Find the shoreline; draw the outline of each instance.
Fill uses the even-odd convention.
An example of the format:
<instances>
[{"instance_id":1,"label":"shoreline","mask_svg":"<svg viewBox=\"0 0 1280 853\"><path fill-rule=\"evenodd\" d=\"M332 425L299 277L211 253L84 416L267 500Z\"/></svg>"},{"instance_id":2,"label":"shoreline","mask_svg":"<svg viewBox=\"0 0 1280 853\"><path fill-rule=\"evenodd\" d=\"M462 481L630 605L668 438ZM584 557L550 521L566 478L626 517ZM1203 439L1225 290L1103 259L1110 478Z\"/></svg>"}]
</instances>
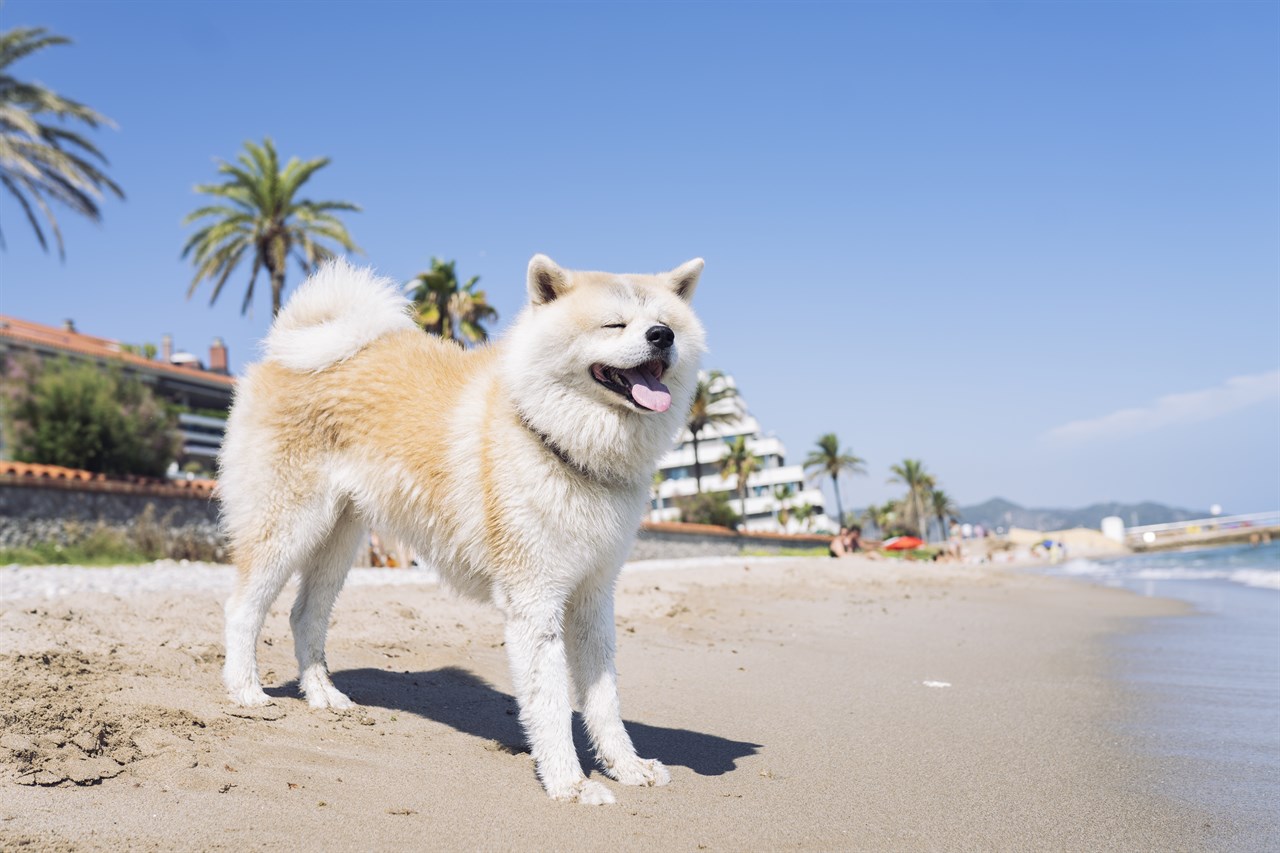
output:
<instances>
[{"instance_id":1,"label":"shoreline","mask_svg":"<svg viewBox=\"0 0 1280 853\"><path fill-rule=\"evenodd\" d=\"M1112 677L1108 640L1138 628L1141 619L1181 612L1177 604L998 566L887 565L882 561L747 557L683 567L632 567L621 575L618 600L619 669L624 714L638 749L669 764L673 785L657 790L610 785L620 804L605 809L551 803L538 787L514 717L498 616L494 609L454 599L434 584L353 583L336 605L329 655L336 683L363 706L355 713L311 712L297 696L287 623L288 591L272 609L259 653L273 708L234 716L219 686L221 599L215 588L135 590L122 595L98 589L0 602L0 651L16 727L55 774L106 757L123 764L95 785L19 786L22 756L0 749L0 845L225 849L319 838L321 848L641 849L660 845L675 849L1207 849L1231 836L1221 817L1162 794L1161 772L1114 724L1131 712L1131 697ZM107 730L101 756L76 755L74 727ZM37 707L56 688L52 709Z\"/></svg>"},{"instance_id":2,"label":"shoreline","mask_svg":"<svg viewBox=\"0 0 1280 853\"><path fill-rule=\"evenodd\" d=\"M1277 587L1280 551L1227 546L1138 554L1107 561L1081 561L1055 575L1128 591L1136 595L1184 602L1188 616L1144 619L1138 630L1111 638L1117 676L1138 705L1121 727L1160 768L1161 785L1170 795L1206 805L1217 815L1230 816L1232 850L1272 850L1280 840L1280 591Z\"/></svg>"}]
</instances>

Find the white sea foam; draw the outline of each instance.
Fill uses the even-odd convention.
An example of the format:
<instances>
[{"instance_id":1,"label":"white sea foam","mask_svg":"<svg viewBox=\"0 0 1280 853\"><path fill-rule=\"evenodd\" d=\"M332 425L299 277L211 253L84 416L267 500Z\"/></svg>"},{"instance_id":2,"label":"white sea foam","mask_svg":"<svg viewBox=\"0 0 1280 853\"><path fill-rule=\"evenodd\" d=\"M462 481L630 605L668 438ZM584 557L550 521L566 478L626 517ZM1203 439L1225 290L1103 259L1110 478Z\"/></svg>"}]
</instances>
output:
<instances>
[{"instance_id":1,"label":"white sea foam","mask_svg":"<svg viewBox=\"0 0 1280 853\"><path fill-rule=\"evenodd\" d=\"M1263 589L1280 590L1280 569L1258 568L1256 563L1237 568L1220 560L1212 560L1196 555L1180 553L1166 555L1132 558L1111 562L1102 562L1085 559L1072 559L1058 567L1054 573L1077 577L1090 578L1109 585L1133 581L1219 581ZM1162 558L1170 562L1177 561L1184 565L1134 565L1134 560L1158 560ZM1246 551L1242 559L1250 558Z\"/></svg>"},{"instance_id":2,"label":"white sea foam","mask_svg":"<svg viewBox=\"0 0 1280 853\"><path fill-rule=\"evenodd\" d=\"M1179 568L1151 568L1135 571L1129 577L1140 580L1201 580L1230 579L1230 573L1223 571L1214 571Z\"/></svg>"},{"instance_id":3,"label":"white sea foam","mask_svg":"<svg viewBox=\"0 0 1280 853\"><path fill-rule=\"evenodd\" d=\"M1058 571L1063 574L1081 576L1099 576L1115 574L1115 570L1103 564L1088 559L1071 559L1061 565Z\"/></svg>"},{"instance_id":4,"label":"white sea foam","mask_svg":"<svg viewBox=\"0 0 1280 853\"><path fill-rule=\"evenodd\" d=\"M1233 582L1253 587L1280 590L1280 571L1255 569L1243 569L1231 573L1229 579Z\"/></svg>"}]
</instances>

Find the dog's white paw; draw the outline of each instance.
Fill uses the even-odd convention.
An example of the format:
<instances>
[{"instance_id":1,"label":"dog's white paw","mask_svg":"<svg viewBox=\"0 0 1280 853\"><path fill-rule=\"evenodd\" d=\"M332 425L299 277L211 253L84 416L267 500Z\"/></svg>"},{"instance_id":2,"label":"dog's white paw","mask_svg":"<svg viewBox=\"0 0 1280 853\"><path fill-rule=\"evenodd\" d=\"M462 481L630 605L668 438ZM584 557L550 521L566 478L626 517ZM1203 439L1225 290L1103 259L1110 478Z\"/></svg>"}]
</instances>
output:
<instances>
[{"instance_id":1,"label":"dog's white paw","mask_svg":"<svg viewBox=\"0 0 1280 853\"><path fill-rule=\"evenodd\" d=\"M263 707L273 704L272 700L262 689L260 685L252 685L236 690L230 691L229 696L232 702L242 707Z\"/></svg>"},{"instance_id":2,"label":"dog's white paw","mask_svg":"<svg viewBox=\"0 0 1280 853\"><path fill-rule=\"evenodd\" d=\"M552 799L567 802L576 802L588 805L604 805L616 803L616 799L610 790L601 783L583 778L571 784L559 786L548 786L548 793Z\"/></svg>"},{"instance_id":3,"label":"dog's white paw","mask_svg":"<svg viewBox=\"0 0 1280 853\"><path fill-rule=\"evenodd\" d=\"M355 707L355 703L347 696L335 687L327 676L319 677L314 676L303 679L302 690L310 707L314 709L321 709L346 710Z\"/></svg>"},{"instance_id":4,"label":"dog's white paw","mask_svg":"<svg viewBox=\"0 0 1280 853\"><path fill-rule=\"evenodd\" d=\"M352 700L340 691L331 687L327 689L308 692L306 695L309 706L314 709L348 710L356 706Z\"/></svg>"},{"instance_id":5,"label":"dog's white paw","mask_svg":"<svg viewBox=\"0 0 1280 853\"><path fill-rule=\"evenodd\" d=\"M610 777L625 785L640 786L663 786L670 783L670 774L666 767L659 761L655 759L641 759L637 757L631 760L618 763L605 771Z\"/></svg>"}]
</instances>

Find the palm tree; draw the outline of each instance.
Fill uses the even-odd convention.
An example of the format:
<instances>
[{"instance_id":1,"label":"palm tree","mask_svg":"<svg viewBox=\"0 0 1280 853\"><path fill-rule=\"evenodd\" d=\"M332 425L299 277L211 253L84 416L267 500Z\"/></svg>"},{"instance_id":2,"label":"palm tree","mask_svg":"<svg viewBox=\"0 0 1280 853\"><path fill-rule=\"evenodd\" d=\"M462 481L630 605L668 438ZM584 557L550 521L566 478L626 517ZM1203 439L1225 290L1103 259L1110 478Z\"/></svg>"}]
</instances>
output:
<instances>
[{"instance_id":1,"label":"palm tree","mask_svg":"<svg viewBox=\"0 0 1280 853\"><path fill-rule=\"evenodd\" d=\"M663 509L663 501L660 490L661 485L667 478L665 472L658 470L653 473L651 484L651 499L656 503L653 513Z\"/></svg>"},{"instance_id":2,"label":"palm tree","mask_svg":"<svg viewBox=\"0 0 1280 853\"><path fill-rule=\"evenodd\" d=\"M697 492L701 493L701 468L698 450L698 443L700 432L710 426L736 421L739 417L735 408L724 406L725 402L737 396L736 388L725 381L724 373L712 370L710 373L700 374L696 385L690 410L687 421L687 428L692 436L695 476Z\"/></svg>"},{"instance_id":3,"label":"palm tree","mask_svg":"<svg viewBox=\"0 0 1280 853\"><path fill-rule=\"evenodd\" d=\"M742 523L745 528L747 517L746 504L748 477L761 468L760 460L752 452L747 444L745 436L738 436L729 446L729 450L721 462L721 474L725 477L735 476L742 509Z\"/></svg>"},{"instance_id":4,"label":"palm tree","mask_svg":"<svg viewBox=\"0 0 1280 853\"><path fill-rule=\"evenodd\" d=\"M784 532L786 532L787 525L792 515L792 511L789 504L795 493L794 488L789 484L776 486L773 493L775 499L778 503L777 518L780 528Z\"/></svg>"},{"instance_id":5,"label":"palm tree","mask_svg":"<svg viewBox=\"0 0 1280 853\"><path fill-rule=\"evenodd\" d=\"M940 536L943 540L947 540L948 521L958 518L958 508L949 495L940 489L934 489L930 496L932 512L939 523Z\"/></svg>"},{"instance_id":6,"label":"palm tree","mask_svg":"<svg viewBox=\"0 0 1280 853\"><path fill-rule=\"evenodd\" d=\"M50 200L94 221L101 221L100 203L107 191L122 199L123 191L91 160L107 165L106 157L87 139L64 125L76 121L95 129L101 125L115 128L113 121L87 106L37 84L20 81L9 74L12 63L47 47L72 43L69 38L49 34L45 28L16 28L0 34L0 183L18 202L44 251L48 251L47 239L34 209L38 208L55 239L60 258L65 258L64 242ZM46 118L58 119L58 124L46 123ZM0 249L5 245L0 232Z\"/></svg>"},{"instance_id":7,"label":"palm tree","mask_svg":"<svg viewBox=\"0 0 1280 853\"><path fill-rule=\"evenodd\" d=\"M887 482L892 483L900 483L907 486L907 493L903 500L904 521L910 518L919 537L925 539L927 535L925 506L930 502L928 496L934 484L934 478L926 472L921 461L914 459L904 459L901 464L891 466L890 470L893 475Z\"/></svg>"},{"instance_id":8,"label":"palm tree","mask_svg":"<svg viewBox=\"0 0 1280 853\"><path fill-rule=\"evenodd\" d=\"M866 474L865 461L847 449L840 450L838 437L833 433L821 435L816 443L817 449L809 453L803 464L804 469L810 473L810 479L817 480L828 474L832 479L837 505L837 523L843 524L844 516L838 478L841 473L847 471L853 474Z\"/></svg>"},{"instance_id":9,"label":"palm tree","mask_svg":"<svg viewBox=\"0 0 1280 853\"><path fill-rule=\"evenodd\" d=\"M797 521L801 523L807 532L810 528L812 519L815 512L815 507L806 501L794 510L794 515Z\"/></svg>"},{"instance_id":10,"label":"palm tree","mask_svg":"<svg viewBox=\"0 0 1280 853\"><path fill-rule=\"evenodd\" d=\"M271 287L273 317L280 311L288 258L294 258L306 276L320 263L336 253L316 240L329 240L349 252L360 252L334 211L360 211L359 207L349 202L296 199L297 193L313 174L330 162L328 158L317 158L303 162L294 157L281 170L275 146L268 136L260 146L248 140L235 165L220 161L218 173L229 177L223 183L197 185L194 191L221 199L225 202L202 207L185 217L183 225L211 217L212 221L193 234L182 249L182 258L192 253L196 272L187 294L189 299L200 282L207 279L214 281L210 304L214 303L231 274L247 254L253 259L248 287L242 305L242 314L248 312L258 275L265 267Z\"/></svg>"},{"instance_id":11,"label":"palm tree","mask_svg":"<svg viewBox=\"0 0 1280 853\"><path fill-rule=\"evenodd\" d=\"M459 343L479 343L488 340L489 333L484 324L497 319L497 311L487 301L485 291L475 289L480 276L473 276L463 285L459 285L455 269L456 261L445 262L433 257L430 270L419 274L408 283L406 290L413 301L417 321L425 331Z\"/></svg>"},{"instance_id":12,"label":"palm tree","mask_svg":"<svg viewBox=\"0 0 1280 853\"><path fill-rule=\"evenodd\" d=\"M876 528L882 540L886 537L890 527L895 521L898 505L896 501L889 500L882 505L870 504L863 514L863 520Z\"/></svg>"}]
</instances>

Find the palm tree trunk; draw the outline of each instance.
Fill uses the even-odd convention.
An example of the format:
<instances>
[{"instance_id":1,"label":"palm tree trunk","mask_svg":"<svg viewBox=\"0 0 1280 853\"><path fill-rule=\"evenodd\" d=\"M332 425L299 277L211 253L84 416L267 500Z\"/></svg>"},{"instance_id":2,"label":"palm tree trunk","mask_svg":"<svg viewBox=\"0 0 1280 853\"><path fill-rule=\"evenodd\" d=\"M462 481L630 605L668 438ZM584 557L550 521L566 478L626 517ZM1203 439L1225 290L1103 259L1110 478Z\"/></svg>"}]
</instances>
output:
<instances>
[{"instance_id":1,"label":"palm tree trunk","mask_svg":"<svg viewBox=\"0 0 1280 853\"><path fill-rule=\"evenodd\" d=\"M743 482L739 488L742 514L742 527L745 531L746 525L746 520L747 516L745 503L747 494L747 490L745 484L745 478L743 478Z\"/></svg>"},{"instance_id":2,"label":"palm tree trunk","mask_svg":"<svg viewBox=\"0 0 1280 853\"><path fill-rule=\"evenodd\" d=\"M269 270L271 282L272 300L272 315L273 319L277 316L282 306L282 296L285 280L285 272L283 268L277 270L272 263Z\"/></svg>"},{"instance_id":3,"label":"palm tree trunk","mask_svg":"<svg viewBox=\"0 0 1280 853\"><path fill-rule=\"evenodd\" d=\"M833 486L837 505L837 527L844 526L844 517L840 492L837 475L832 473Z\"/></svg>"},{"instance_id":4,"label":"palm tree trunk","mask_svg":"<svg viewBox=\"0 0 1280 853\"><path fill-rule=\"evenodd\" d=\"M697 492L701 495L701 471L698 450L698 441L699 431L693 431L693 448L696 488Z\"/></svg>"}]
</instances>

